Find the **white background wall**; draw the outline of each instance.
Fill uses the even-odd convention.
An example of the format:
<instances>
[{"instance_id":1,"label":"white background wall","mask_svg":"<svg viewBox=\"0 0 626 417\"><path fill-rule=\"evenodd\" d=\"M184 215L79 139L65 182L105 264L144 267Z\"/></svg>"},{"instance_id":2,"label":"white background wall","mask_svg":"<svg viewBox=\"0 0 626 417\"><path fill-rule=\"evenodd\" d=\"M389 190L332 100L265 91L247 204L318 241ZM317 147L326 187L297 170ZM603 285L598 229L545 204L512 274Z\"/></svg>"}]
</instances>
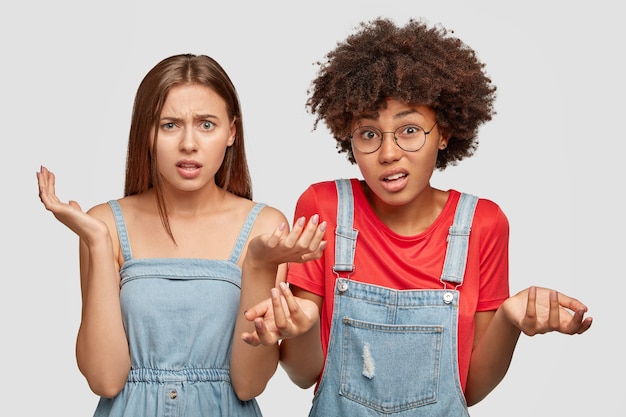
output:
<instances>
[{"instance_id":1,"label":"white background wall","mask_svg":"<svg viewBox=\"0 0 626 417\"><path fill-rule=\"evenodd\" d=\"M2 359L0 390L5 398L3 415L26 416L44 415L91 416L97 402L75 364L74 345L80 314L77 238L49 214L38 201L35 171L44 163L58 175L58 196L79 201L84 208L122 196L127 137L134 92L146 72L162 58L186 51L214 56L230 74L242 99L248 151L256 200L274 205L291 217L297 197L310 182L359 175L340 154L323 126L311 133L313 119L305 110L306 91L317 67L313 65L360 21L386 15L403 24L409 17L424 17L432 23L442 23L476 50L498 88L497 116L480 131L480 148L474 157L433 177L433 184L443 189L456 188L499 202L511 222L511 288L515 292L533 284L556 288L585 302L596 322L585 336L547 335L521 338L507 379L484 401L470 410L473 416L590 416L601 410L606 417L623 415L624 364L621 305L624 299L624 221L620 205L624 182L623 153L624 29L616 1L530 1L520 2L476 1L234 1L230 2L141 0L109 1L96 4L75 0L37 1L5 4L0 29L0 76L1 157L0 172L3 276L0 297ZM266 416L306 416L313 392L297 389L280 370L259 400Z\"/></svg>"}]
</instances>

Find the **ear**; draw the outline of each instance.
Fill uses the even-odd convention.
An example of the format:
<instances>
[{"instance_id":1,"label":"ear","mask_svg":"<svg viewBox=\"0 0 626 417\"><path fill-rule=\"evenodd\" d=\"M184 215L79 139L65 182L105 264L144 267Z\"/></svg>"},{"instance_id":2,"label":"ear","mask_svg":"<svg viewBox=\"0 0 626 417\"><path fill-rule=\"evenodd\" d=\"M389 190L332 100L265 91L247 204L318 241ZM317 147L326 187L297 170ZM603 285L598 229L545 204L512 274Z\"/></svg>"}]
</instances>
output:
<instances>
[{"instance_id":1,"label":"ear","mask_svg":"<svg viewBox=\"0 0 626 417\"><path fill-rule=\"evenodd\" d=\"M229 147L233 145L236 139L236 128L235 121L234 119L231 123L230 131L230 135L227 142L227 147Z\"/></svg>"},{"instance_id":2,"label":"ear","mask_svg":"<svg viewBox=\"0 0 626 417\"><path fill-rule=\"evenodd\" d=\"M448 137L441 135L439 141L438 148L439 150L443 150L447 148L448 144Z\"/></svg>"}]
</instances>

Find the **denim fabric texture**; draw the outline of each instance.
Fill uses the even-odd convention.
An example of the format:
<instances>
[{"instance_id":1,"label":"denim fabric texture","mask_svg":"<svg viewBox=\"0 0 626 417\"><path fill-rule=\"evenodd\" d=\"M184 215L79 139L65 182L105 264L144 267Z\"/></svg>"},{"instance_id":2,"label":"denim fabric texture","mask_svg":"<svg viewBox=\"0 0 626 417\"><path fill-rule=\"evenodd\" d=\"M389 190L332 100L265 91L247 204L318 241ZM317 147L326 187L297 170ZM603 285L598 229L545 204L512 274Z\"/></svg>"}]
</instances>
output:
<instances>
[{"instance_id":1,"label":"denim fabric texture","mask_svg":"<svg viewBox=\"0 0 626 417\"><path fill-rule=\"evenodd\" d=\"M346 259L346 254L355 253L352 240L343 238L352 227L353 205L351 193L346 193L345 180L338 180L339 206L337 236L336 271L347 272L335 281L334 305L329 346L323 375L314 398L309 417L364 416L424 417L469 416L458 375L457 330L459 293L455 288L462 284L466 259L469 231L477 198L463 193L457 207L454 224L450 229L449 244L442 274L442 290L398 290L351 280L347 269L340 266L354 263L351 259ZM450 288L443 279L451 276ZM356 240L357 230L352 233Z\"/></svg>"},{"instance_id":2,"label":"denim fabric texture","mask_svg":"<svg viewBox=\"0 0 626 417\"><path fill-rule=\"evenodd\" d=\"M109 201L114 214L125 262L120 271L121 279L120 298L124 324L129 343L131 359L131 370L123 391L113 399L101 398L94 416L191 417L214 416L262 416L256 401L241 402L236 396L230 382L229 366L234 325L239 303L241 283L241 271L237 263L257 215L264 204L255 205L244 223L228 260L190 259L149 259L133 258L122 212L117 201Z\"/></svg>"}]
</instances>

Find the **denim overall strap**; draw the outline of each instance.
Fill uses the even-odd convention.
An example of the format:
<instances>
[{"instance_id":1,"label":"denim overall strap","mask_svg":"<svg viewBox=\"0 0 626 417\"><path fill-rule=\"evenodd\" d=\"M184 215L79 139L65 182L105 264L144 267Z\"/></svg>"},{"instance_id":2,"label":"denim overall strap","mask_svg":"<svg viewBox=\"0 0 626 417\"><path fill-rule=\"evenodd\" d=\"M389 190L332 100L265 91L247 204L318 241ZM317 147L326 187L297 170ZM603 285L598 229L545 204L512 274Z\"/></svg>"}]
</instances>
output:
<instances>
[{"instance_id":1,"label":"denim overall strap","mask_svg":"<svg viewBox=\"0 0 626 417\"><path fill-rule=\"evenodd\" d=\"M111 200L107 202L112 209L115 220L119 239L125 263L126 262L132 259L132 254L128 237L127 229L126 228L125 223L121 209L117 200Z\"/></svg>"},{"instance_id":2,"label":"denim overall strap","mask_svg":"<svg viewBox=\"0 0 626 417\"><path fill-rule=\"evenodd\" d=\"M328 347L323 373L308 417L348 416L373 417L392 415L396 417L470 417L459 380L457 340L458 329L459 291L455 289L401 290L368 283L377 281L379 277L369 276L368 271L359 271L359 281L341 277L335 280L333 296L333 313ZM337 206L351 209L344 189L338 187L339 201ZM338 238L336 251L344 250L340 245L354 242ZM354 263L353 257L343 264ZM353 226L351 221L348 230Z\"/></svg>"},{"instance_id":3,"label":"denim overall strap","mask_svg":"<svg viewBox=\"0 0 626 417\"><path fill-rule=\"evenodd\" d=\"M244 246L248 238L248 236L259 212L266 205L263 203L257 203L251 210L248 215L244 224L242 227L234 246L229 259L230 262L237 264Z\"/></svg>"},{"instance_id":4,"label":"denim overall strap","mask_svg":"<svg viewBox=\"0 0 626 417\"><path fill-rule=\"evenodd\" d=\"M337 221L335 241L335 263L332 270L336 273L341 272L351 272L354 268L354 256L358 231L352 228L353 224L354 208L352 191L352 187L349 179L339 179L335 181L338 195Z\"/></svg>"},{"instance_id":5,"label":"denim overall strap","mask_svg":"<svg viewBox=\"0 0 626 417\"><path fill-rule=\"evenodd\" d=\"M464 193L462 193L458 202L456 210L453 224L449 229L447 250L441 277L442 282L448 282L460 285L462 284L465 271L471 226L475 209L478 199L476 196Z\"/></svg>"}]
</instances>

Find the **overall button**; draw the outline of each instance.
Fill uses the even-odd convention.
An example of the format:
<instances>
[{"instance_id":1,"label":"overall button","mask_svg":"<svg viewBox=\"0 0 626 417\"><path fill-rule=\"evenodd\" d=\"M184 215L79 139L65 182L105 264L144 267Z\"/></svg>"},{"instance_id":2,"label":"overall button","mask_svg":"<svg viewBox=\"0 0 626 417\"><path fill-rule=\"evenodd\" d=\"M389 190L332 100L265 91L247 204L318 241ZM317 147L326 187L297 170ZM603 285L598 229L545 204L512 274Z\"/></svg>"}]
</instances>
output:
<instances>
[{"instance_id":1,"label":"overall button","mask_svg":"<svg viewBox=\"0 0 626 417\"><path fill-rule=\"evenodd\" d=\"M453 301L454 297L452 293L448 292L446 292L443 296L443 300L446 304L450 304Z\"/></svg>"},{"instance_id":2,"label":"overall button","mask_svg":"<svg viewBox=\"0 0 626 417\"><path fill-rule=\"evenodd\" d=\"M177 397L177 392L176 390L172 390L169 395L171 399L176 399Z\"/></svg>"},{"instance_id":3,"label":"overall button","mask_svg":"<svg viewBox=\"0 0 626 417\"><path fill-rule=\"evenodd\" d=\"M340 281L338 285L338 289L340 292L344 292L347 291L348 287L348 283L345 281Z\"/></svg>"}]
</instances>

